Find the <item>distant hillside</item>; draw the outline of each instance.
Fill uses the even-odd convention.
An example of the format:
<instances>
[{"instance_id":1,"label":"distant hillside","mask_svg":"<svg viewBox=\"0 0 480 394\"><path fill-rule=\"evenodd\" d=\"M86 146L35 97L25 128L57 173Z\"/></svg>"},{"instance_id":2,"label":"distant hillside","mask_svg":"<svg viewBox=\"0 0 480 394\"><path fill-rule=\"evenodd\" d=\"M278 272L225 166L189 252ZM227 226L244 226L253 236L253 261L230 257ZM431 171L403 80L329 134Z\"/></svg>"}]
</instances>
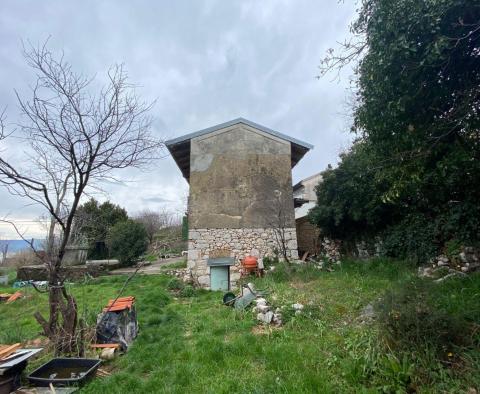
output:
<instances>
[{"instance_id":1,"label":"distant hillside","mask_svg":"<svg viewBox=\"0 0 480 394\"><path fill-rule=\"evenodd\" d=\"M19 252L20 251L31 248L30 247L29 245L26 241L22 240L0 240L0 249L3 249L4 244L8 244L8 255L14 254ZM39 250L43 249L43 240L39 239L34 239L34 244L35 248Z\"/></svg>"}]
</instances>

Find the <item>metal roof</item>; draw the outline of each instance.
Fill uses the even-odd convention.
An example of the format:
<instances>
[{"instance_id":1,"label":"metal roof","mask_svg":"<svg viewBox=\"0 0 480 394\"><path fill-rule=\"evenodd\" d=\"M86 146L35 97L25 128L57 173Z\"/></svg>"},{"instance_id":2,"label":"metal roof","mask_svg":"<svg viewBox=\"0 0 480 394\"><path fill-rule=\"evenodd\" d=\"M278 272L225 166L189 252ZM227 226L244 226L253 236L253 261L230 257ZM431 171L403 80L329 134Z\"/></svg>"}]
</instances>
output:
<instances>
[{"instance_id":1,"label":"metal roof","mask_svg":"<svg viewBox=\"0 0 480 394\"><path fill-rule=\"evenodd\" d=\"M276 137L287 141L291 143L291 164L292 169L307 151L313 149L313 145L307 143L281 133L243 118L238 118L233 120L191 133L166 141L165 143L167 147L187 181L189 180L190 170L190 143L191 139L201 136L238 124L243 124L259 130Z\"/></svg>"}]
</instances>

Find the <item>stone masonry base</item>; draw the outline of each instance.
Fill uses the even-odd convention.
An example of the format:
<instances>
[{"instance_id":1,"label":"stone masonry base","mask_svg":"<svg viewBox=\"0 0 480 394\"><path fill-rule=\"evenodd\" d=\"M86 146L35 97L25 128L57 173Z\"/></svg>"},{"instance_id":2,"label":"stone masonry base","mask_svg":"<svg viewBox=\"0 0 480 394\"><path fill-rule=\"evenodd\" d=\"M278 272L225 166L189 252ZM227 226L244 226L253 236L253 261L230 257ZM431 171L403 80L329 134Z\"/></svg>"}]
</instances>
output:
<instances>
[{"instance_id":1,"label":"stone masonry base","mask_svg":"<svg viewBox=\"0 0 480 394\"><path fill-rule=\"evenodd\" d=\"M259 257L274 256L274 249L281 250L276 240L274 229L263 228L247 229L231 229L224 228L220 229L193 229L189 230L188 252L188 262L187 266L191 273L193 278L201 287L210 288L210 267L206 266L208 257L233 257L236 264L230 267L230 282L231 288L236 288L240 275L240 259L242 259L247 255L251 255ZM287 256L293 259L298 259L296 228L284 228L287 251Z\"/></svg>"}]
</instances>

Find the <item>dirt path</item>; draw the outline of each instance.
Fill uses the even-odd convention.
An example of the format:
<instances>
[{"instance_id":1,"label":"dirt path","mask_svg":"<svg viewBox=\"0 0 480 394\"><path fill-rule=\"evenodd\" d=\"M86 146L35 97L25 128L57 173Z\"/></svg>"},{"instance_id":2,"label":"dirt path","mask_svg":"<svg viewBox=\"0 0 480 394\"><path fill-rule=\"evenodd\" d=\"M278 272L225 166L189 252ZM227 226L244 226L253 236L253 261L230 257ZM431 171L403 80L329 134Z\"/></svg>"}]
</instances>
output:
<instances>
[{"instance_id":1,"label":"dirt path","mask_svg":"<svg viewBox=\"0 0 480 394\"><path fill-rule=\"evenodd\" d=\"M162 273L162 267L169 264L177 262L182 260L182 257L171 257L173 258L162 259L152 263L150 265L142 267L138 272L139 274L154 275ZM132 273L137 269L134 267L129 267L125 268L121 268L110 271L110 275L127 275Z\"/></svg>"}]
</instances>

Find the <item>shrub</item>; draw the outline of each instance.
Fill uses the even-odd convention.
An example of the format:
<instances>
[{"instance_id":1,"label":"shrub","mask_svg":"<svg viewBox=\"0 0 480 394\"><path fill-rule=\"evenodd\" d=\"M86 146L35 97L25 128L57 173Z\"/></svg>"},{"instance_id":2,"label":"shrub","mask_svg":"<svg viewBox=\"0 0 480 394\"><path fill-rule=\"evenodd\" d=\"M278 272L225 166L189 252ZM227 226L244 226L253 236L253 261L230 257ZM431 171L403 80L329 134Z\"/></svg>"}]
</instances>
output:
<instances>
[{"instance_id":1,"label":"shrub","mask_svg":"<svg viewBox=\"0 0 480 394\"><path fill-rule=\"evenodd\" d=\"M180 297L184 297L186 298L195 296L195 289L190 285L186 285L180 290L179 295Z\"/></svg>"},{"instance_id":2,"label":"shrub","mask_svg":"<svg viewBox=\"0 0 480 394\"><path fill-rule=\"evenodd\" d=\"M24 266L40 264L42 263L41 259L30 249L26 249L20 251L16 253L11 257L7 259L6 265L9 266L18 268Z\"/></svg>"},{"instance_id":3,"label":"shrub","mask_svg":"<svg viewBox=\"0 0 480 394\"><path fill-rule=\"evenodd\" d=\"M411 259L417 262L425 262L431 257L438 253L439 245L435 241L438 235L435 228L435 223L431 220L421 215L416 214L407 216L405 219L394 225L389 226L381 235L382 243L382 251L386 256L403 259Z\"/></svg>"},{"instance_id":4,"label":"shrub","mask_svg":"<svg viewBox=\"0 0 480 394\"><path fill-rule=\"evenodd\" d=\"M376 306L379 313L378 320L383 337L391 348L402 351L418 351L425 350L432 351L440 360L447 360L451 351L455 346L464 345L469 329L466 321L460 316L449 314L434 301L431 287L436 285L426 281L414 280L388 292Z\"/></svg>"},{"instance_id":5,"label":"shrub","mask_svg":"<svg viewBox=\"0 0 480 394\"><path fill-rule=\"evenodd\" d=\"M148 238L147 233L143 225L132 220L128 219L128 220L115 224L109 231L108 242L111 253L114 257L118 258L121 264L128 265L133 264L137 258L143 254L146 250L148 245Z\"/></svg>"},{"instance_id":6,"label":"shrub","mask_svg":"<svg viewBox=\"0 0 480 394\"><path fill-rule=\"evenodd\" d=\"M176 278L172 278L167 284L167 289L172 290L177 290L177 291L181 290L185 287L183 283L180 279Z\"/></svg>"}]
</instances>

